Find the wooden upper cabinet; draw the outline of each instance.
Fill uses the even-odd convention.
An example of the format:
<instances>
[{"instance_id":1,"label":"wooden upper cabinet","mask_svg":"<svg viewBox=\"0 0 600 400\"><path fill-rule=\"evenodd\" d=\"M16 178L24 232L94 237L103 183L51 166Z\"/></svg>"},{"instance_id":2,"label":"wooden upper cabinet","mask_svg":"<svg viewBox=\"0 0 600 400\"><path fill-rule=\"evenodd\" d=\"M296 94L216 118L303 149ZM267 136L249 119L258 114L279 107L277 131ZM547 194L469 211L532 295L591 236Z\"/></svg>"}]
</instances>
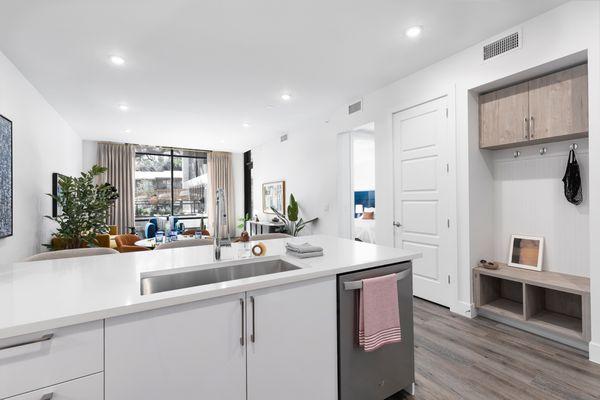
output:
<instances>
[{"instance_id":1,"label":"wooden upper cabinet","mask_svg":"<svg viewBox=\"0 0 600 400\"><path fill-rule=\"evenodd\" d=\"M529 113L529 84L526 82L521 84L510 87L485 94L480 96L480 147L484 148L504 146L527 140L527 120Z\"/></svg>"},{"instance_id":2,"label":"wooden upper cabinet","mask_svg":"<svg viewBox=\"0 0 600 400\"><path fill-rule=\"evenodd\" d=\"M587 63L526 82L488 93L479 96L480 147L489 149L510 147L514 145L521 145L588 136L588 90Z\"/></svg>"},{"instance_id":3,"label":"wooden upper cabinet","mask_svg":"<svg viewBox=\"0 0 600 400\"><path fill-rule=\"evenodd\" d=\"M584 134L588 132L588 87L587 64L578 66L530 81L530 115L531 119L530 136L532 140Z\"/></svg>"}]
</instances>

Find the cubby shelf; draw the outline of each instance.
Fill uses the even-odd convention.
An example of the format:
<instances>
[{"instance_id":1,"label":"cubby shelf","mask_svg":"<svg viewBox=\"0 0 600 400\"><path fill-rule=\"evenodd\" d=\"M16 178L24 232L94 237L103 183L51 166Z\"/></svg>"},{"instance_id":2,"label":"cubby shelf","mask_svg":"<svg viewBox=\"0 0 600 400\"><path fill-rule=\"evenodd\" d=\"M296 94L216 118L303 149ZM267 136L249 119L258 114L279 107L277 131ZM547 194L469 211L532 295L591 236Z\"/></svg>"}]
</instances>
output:
<instances>
[{"instance_id":1,"label":"cubby shelf","mask_svg":"<svg viewBox=\"0 0 600 400\"><path fill-rule=\"evenodd\" d=\"M501 263L499 269L493 270L477 267L473 269L475 304L480 315L503 322L578 348L586 350L590 339L590 302L588 278L545 271L532 271L509 267Z\"/></svg>"}]
</instances>

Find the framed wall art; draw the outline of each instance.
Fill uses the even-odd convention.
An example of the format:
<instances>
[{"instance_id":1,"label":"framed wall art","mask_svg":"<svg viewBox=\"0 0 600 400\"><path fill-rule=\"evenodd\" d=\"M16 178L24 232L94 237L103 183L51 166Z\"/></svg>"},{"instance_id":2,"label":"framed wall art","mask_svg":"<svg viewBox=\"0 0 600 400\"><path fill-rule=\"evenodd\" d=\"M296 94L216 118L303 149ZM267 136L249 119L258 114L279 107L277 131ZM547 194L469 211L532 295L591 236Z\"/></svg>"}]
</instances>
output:
<instances>
[{"instance_id":1,"label":"framed wall art","mask_svg":"<svg viewBox=\"0 0 600 400\"><path fill-rule=\"evenodd\" d=\"M277 181L275 182L264 183L262 187L262 193L263 213L268 214L274 214L272 208L284 214L285 214L285 181Z\"/></svg>"},{"instance_id":2,"label":"framed wall art","mask_svg":"<svg viewBox=\"0 0 600 400\"><path fill-rule=\"evenodd\" d=\"M13 232L13 152L12 129L12 122L0 114L0 238L12 236Z\"/></svg>"}]
</instances>

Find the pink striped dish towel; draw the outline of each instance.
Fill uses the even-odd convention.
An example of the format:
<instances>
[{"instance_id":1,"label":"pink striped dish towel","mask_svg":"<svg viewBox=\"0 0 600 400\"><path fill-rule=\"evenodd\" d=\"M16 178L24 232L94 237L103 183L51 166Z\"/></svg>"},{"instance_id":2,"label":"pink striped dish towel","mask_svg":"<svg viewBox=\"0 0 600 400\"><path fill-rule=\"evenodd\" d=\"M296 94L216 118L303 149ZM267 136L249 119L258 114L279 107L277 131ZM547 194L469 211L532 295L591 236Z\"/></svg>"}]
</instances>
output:
<instances>
[{"instance_id":1,"label":"pink striped dish towel","mask_svg":"<svg viewBox=\"0 0 600 400\"><path fill-rule=\"evenodd\" d=\"M401 342L401 333L396 273L384 276L367 279L362 280L363 287L360 291L359 296L359 333L358 331L359 344L365 351L370 352L375 350L387 344Z\"/></svg>"}]
</instances>

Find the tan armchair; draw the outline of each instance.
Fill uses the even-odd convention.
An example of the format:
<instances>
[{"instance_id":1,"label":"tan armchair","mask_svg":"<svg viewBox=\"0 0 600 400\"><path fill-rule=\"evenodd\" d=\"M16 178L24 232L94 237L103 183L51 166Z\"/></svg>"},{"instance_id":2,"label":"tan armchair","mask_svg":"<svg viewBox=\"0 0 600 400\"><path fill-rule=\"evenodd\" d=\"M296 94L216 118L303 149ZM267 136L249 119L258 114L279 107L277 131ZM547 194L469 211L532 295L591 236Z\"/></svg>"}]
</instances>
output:
<instances>
[{"instance_id":1,"label":"tan armchair","mask_svg":"<svg viewBox=\"0 0 600 400\"><path fill-rule=\"evenodd\" d=\"M115 241L117 246L117 250L122 253L130 252L145 251L149 250L147 248L135 245L135 241L136 242L142 239L138 236L133 234L122 234L124 235L119 235L115 237Z\"/></svg>"}]
</instances>

